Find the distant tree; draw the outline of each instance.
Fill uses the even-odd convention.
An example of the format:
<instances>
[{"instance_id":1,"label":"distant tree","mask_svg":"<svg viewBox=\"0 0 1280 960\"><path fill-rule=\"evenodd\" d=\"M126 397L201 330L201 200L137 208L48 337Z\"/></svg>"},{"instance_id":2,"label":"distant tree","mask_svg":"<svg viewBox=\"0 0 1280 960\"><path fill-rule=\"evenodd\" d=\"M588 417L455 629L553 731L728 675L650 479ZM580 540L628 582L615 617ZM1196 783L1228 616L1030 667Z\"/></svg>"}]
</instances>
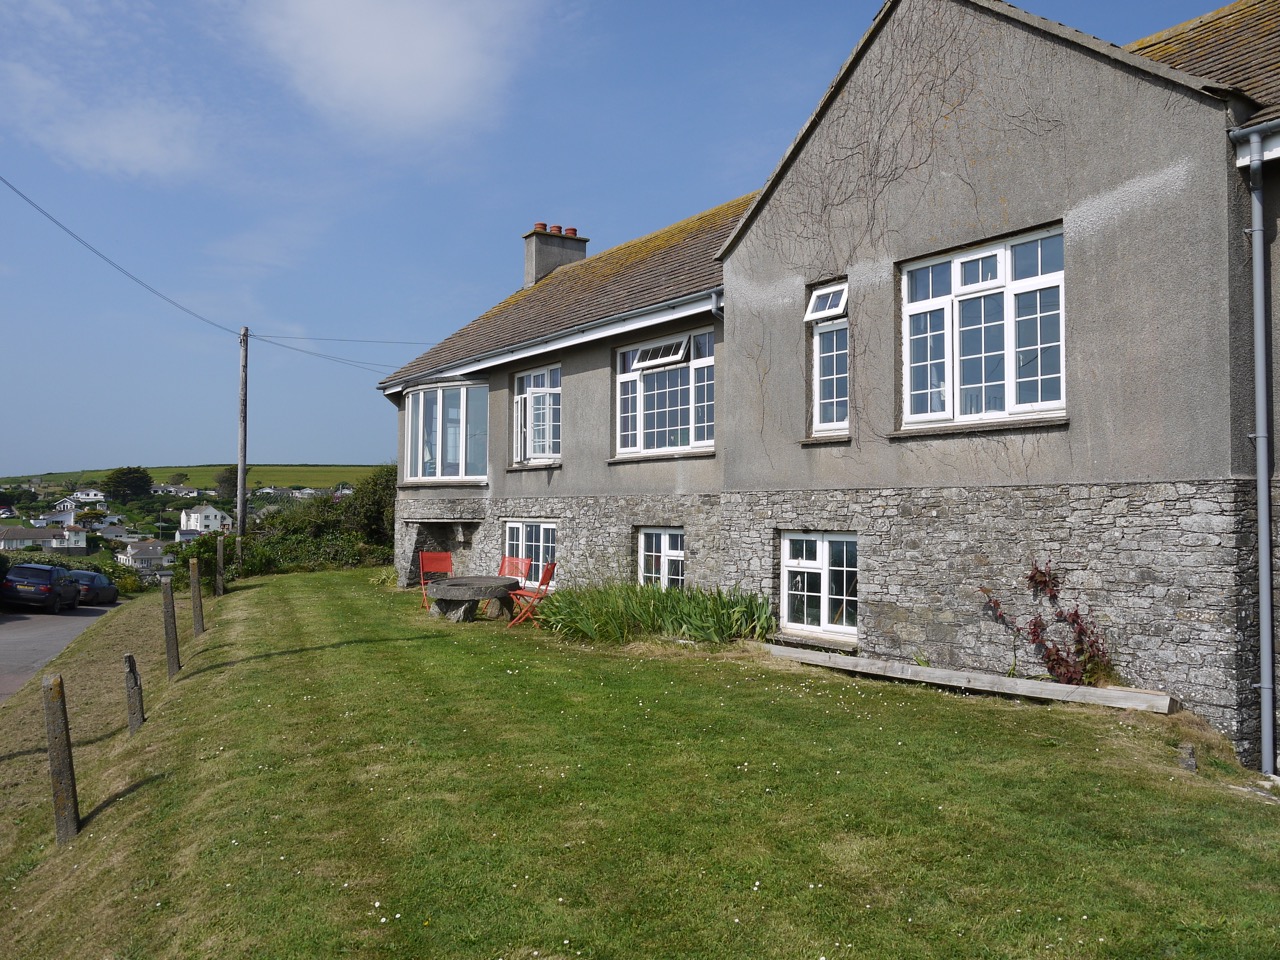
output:
<instances>
[{"instance_id":1,"label":"distant tree","mask_svg":"<svg viewBox=\"0 0 1280 960\"><path fill-rule=\"evenodd\" d=\"M108 473L100 485L102 490L111 501L128 502L147 496L153 483L151 475L144 467L137 466L116 468Z\"/></svg>"},{"instance_id":2,"label":"distant tree","mask_svg":"<svg viewBox=\"0 0 1280 960\"><path fill-rule=\"evenodd\" d=\"M213 481L219 498L232 499L237 496L238 474L237 465L230 465L214 474ZM246 484L247 482L247 475L251 467L246 467Z\"/></svg>"},{"instance_id":3,"label":"distant tree","mask_svg":"<svg viewBox=\"0 0 1280 960\"><path fill-rule=\"evenodd\" d=\"M77 523L87 529L91 529L93 525L104 523L107 515L105 511L94 508L81 511L77 514Z\"/></svg>"},{"instance_id":4,"label":"distant tree","mask_svg":"<svg viewBox=\"0 0 1280 960\"><path fill-rule=\"evenodd\" d=\"M189 474L185 472L175 472L169 476L165 482L170 485L179 486L185 484L189 477Z\"/></svg>"}]
</instances>

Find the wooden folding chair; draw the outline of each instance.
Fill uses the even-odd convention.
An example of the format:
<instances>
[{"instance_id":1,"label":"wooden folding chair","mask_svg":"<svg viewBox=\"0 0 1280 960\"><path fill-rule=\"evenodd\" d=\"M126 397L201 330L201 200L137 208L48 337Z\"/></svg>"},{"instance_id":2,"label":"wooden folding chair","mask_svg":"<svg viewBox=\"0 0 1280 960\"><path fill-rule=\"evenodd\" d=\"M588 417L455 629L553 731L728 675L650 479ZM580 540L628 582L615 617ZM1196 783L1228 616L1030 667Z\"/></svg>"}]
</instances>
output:
<instances>
[{"instance_id":1,"label":"wooden folding chair","mask_svg":"<svg viewBox=\"0 0 1280 960\"><path fill-rule=\"evenodd\" d=\"M419 551L420 581L423 599L422 607L429 607L431 602L427 595L427 584L432 579L437 579L437 577L429 577L428 574L433 574L445 576L451 575L453 571L452 555L448 552Z\"/></svg>"},{"instance_id":2,"label":"wooden folding chair","mask_svg":"<svg viewBox=\"0 0 1280 960\"><path fill-rule=\"evenodd\" d=\"M510 627L526 621L532 621L536 626L537 622L536 610L541 601L548 595L550 584L554 576L556 563L552 562L543 565L538 587L534 590L520 589L513 591L510 595L515 608L515 614L507 626Z\"/></svg>"}]
</instances>

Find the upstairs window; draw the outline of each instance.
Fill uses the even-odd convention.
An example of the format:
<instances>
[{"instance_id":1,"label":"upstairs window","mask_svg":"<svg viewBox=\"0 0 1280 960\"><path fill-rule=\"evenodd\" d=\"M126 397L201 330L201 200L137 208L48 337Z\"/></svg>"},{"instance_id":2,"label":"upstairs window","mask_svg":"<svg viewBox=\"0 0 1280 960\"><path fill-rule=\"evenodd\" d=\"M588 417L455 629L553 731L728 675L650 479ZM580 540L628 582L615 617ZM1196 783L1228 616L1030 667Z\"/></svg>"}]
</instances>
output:
<instances>
[{"instance_id":1,"label":"upstairs window","mask_svg":"<svg viewBox=\"0 0 1280 960\"><path fill-rule=\"evenodd\" d=\"M616 363L617 451L621 455L708 449L714 445L714 333L709 329L676 338L644 344L618 352Z\"/></svg>"},{"instance_id":2,"label":"upstairs window","mask_svg":"<svg viewBox=\"0 0 1280 960\"><path fill-rule=\"evenodd\" d=\"M1058 229L1016 237L1007 242L960 252L949 257L906 264L903 269L903 426L950 421L960 422L1007 419L1064 410L1064 280L1063 235Z\"/></svg>"},{"instance_id":3,"label":"upstairs window","mask_svg":"<svg viewBox=\"0 0 1280 960\"><path fill-rule=\"evenodd\" d=\"M408 393L405 400L405 440L404 479L409 480L483 480L487 473L488 387L483 385L469 385L419 390Z\"/></svg>"},{"instance_id":4,"label":"upstairs window","mask_svg":"<svg viewBox=\"0 0 1280 960\"><path fill-rule=\"evenodd\" d=\"M517 463L546 463L559 461L561 450L561 371L559 365L516 375L513 392L513 460Z\"/></svg>"},{"instance_id":5,"label":"upstairs window","mask_svg":"<svg viewBox=\"0 0 1280 960\"><path fill-rule=\"evenodd\" d=\"M810 327L812 340L811 403L812 411L811 432L815 436L848 432L849 390L847 294L847 282L819 287L812 292L804 319Z\"/></svg>"}]
</instances>

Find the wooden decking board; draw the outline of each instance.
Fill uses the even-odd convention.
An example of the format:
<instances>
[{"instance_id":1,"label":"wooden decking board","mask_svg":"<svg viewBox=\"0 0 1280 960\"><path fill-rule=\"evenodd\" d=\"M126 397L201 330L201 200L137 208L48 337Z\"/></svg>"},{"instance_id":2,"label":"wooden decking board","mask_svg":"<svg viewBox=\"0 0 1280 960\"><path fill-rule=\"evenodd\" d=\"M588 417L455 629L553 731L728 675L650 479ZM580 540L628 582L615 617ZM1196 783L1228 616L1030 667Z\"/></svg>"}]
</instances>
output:
<instances>
[{"instance_id":1,"label":"wooden decking board","mask_svg":"<svg viewBox=\"0 0 1280 960\"><path fill-rule=\"evenodd\" d=\"M1166 714L1178 712L1182 707L1177 699L1165 693L1118 687L1101 688L1070 685L967 671L960 671L770 644L765 644L771 654L778 657L859 674L1037 699L1081 703Z\"/></svg>"}]
</instances>

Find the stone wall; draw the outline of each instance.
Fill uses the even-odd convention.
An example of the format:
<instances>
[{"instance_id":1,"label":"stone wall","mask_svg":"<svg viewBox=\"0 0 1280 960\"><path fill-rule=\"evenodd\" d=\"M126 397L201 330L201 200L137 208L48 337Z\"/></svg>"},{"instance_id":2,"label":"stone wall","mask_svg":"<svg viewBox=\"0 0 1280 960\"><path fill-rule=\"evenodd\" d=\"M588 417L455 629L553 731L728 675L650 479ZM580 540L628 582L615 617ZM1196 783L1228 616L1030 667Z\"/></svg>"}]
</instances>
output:
<instances>
[{"instance_id":1,"label":"stone wall","mask_svg":"<svg viewBox=\"0 0 1280 960\"><path fill-rule=\"evenodd\" d=\"M508 518L545 520L557 524L557 581L561 585L636 578L637 527L680 526L686 532L686 575L690 584L748 590L778 602L780 533L795 530L852 532L859 537L859 646L867 656L896 660L927 659L933 666L1035 676L1045 672L1034 652L991 618L979 587L990 587L1012 616L1048 611L1028 593L1023 579L1033 563L1051 562L1060 579L1063 606L1080 604L1100 625L1120 676L1128 685L1169 691L1232 739L1246 761L1256 763L1258 732L1256 593L1251 482L1207 482L825 491L732 492L723 494L481 500L400 500L397 560L403 582L416 583L416 550L451 549L459 573L496 573Z\"/></svg>"}]
</instances>

